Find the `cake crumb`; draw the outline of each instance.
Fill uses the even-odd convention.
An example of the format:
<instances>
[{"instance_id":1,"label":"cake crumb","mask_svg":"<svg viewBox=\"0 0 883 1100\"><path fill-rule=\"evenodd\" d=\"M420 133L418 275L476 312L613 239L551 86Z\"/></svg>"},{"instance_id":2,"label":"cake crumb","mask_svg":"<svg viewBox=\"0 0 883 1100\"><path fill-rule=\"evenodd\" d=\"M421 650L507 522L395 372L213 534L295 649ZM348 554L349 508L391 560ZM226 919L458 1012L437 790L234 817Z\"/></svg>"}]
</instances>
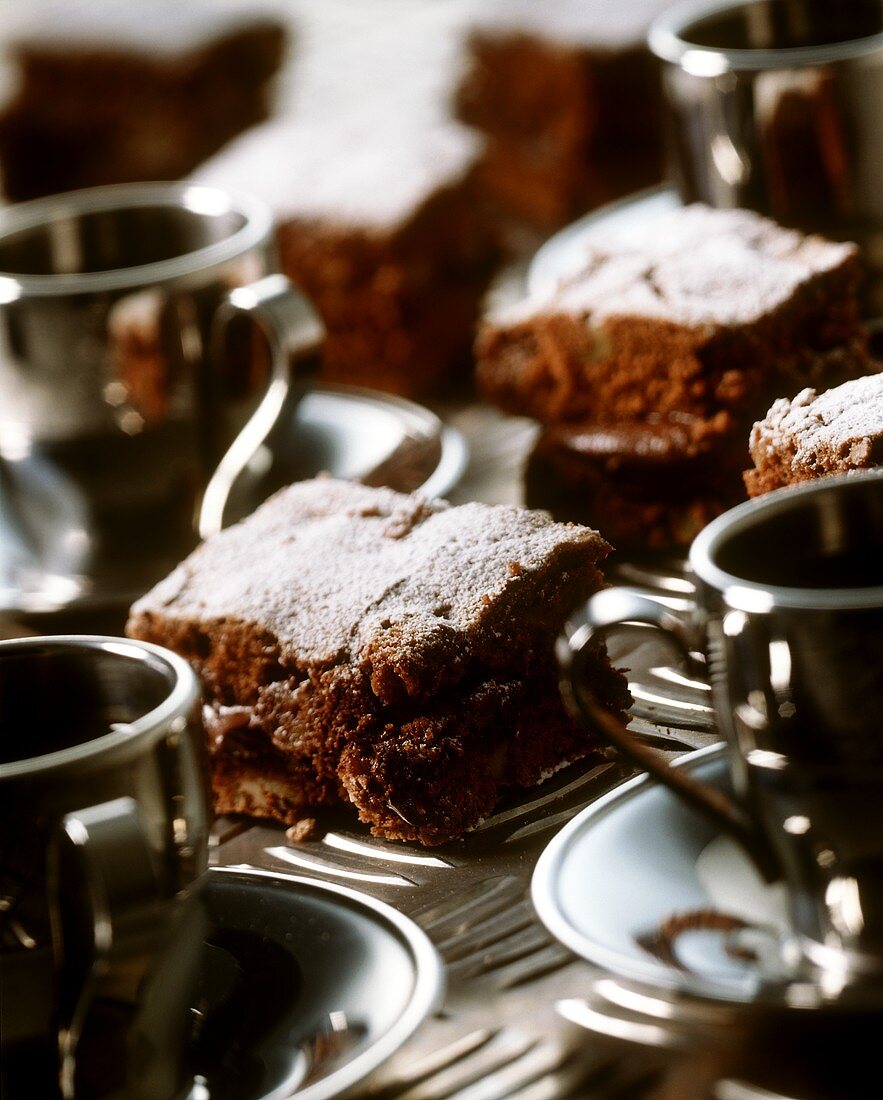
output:
<instances>
[{"instance_id":1,"label":"cake crumb","mask_svg":"<svg viewBox=\"0 0 883 1100\"><path fill-rule=\"evenodd\" d=\"M300 844L314 838L317 832L317 822L315 818L311 817L306 817L301 819L295 824L288 828L285 832L286 839L292 844Z\"/></svg>"}]
</instances>

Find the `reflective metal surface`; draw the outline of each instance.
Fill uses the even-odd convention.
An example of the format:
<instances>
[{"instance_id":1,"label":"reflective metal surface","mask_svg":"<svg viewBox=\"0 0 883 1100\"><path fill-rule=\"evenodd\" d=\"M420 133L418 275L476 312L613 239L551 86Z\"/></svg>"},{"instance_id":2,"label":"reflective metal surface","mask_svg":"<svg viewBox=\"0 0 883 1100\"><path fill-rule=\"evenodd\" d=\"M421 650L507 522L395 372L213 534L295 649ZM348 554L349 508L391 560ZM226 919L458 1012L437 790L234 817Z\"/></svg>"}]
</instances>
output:
<instances>
[{"instance_id":1,"label":"reflective metal surface","mask_svg":"<svg viewBox=\"0 0 883 1100\"><path fill-rule=\"evenodd\" d=\"M800 949L817 965L831 968L847 988L862 986L862 974L883 971L883 747L874 735L883 701L883 673L873 656L883 649L883 471L873 471L846 477L822 479L748 501L713 521L694 541L689 560L697 583L696 612L682 619L636 590L614 587L594 596L559 647L571 703L634 760L746 846L768 877L782 876L788 884L792 916ZM615 624L640 621L664 632L689 660L694 649L704 653L719 726L732 747L730 757L737 799L726 799L695 782L686 782L597 711L581 687L579 655L592 638Z\"/></svg>"},{"instance_id":2,"label":"reflective metal surface","mask_svg":"<svg viewBox=\"0 0 883 1100\"><path fill-rule=\"evenodd\" d=\"M838 1001L838 989L820 974L802 973L788 952L788 924L782 887L766 885L734 843L684 808L668 789L643 776L600 799L558 835L540 859L534 879L534 899L542 920L569 946L594 964L579 995L558 1000L557 1013L591 1040L602 1039L645 1057L651 1049L671 1068L671 1086L651 1093L667 1100L686 1098L860 1100L876 1074L883 991L877 987L861 1006ZM681 758L676 767L725 790L729 782L722 746Z\"/></svg>"},{"instance_id":3,"label":"reflective metal surface","mask_svg":"<svg viewBox=\"0 0 883 1100\"><path fill-rule=\"evenodd\" d=\"M212 870L198 900L203 919L188 945L195 956L173 1027L180 1032L180 1044L173 1065L146 1065L144 1076L125 1095L152 1098L158 1080L166 1075L178 1078L176 1096L199 1100L254 1100L297 1096L307 1100L327 1100L359 1087L407 1041L441 1000L444 973L438 955L418 927L393 909L347 887L292 875L234 868ZM135 1039L155 1048L154 1034L167 1023L149 1010L139 1019ZM156 988L176 985L180 960L171 953L151 979Z\"/></svg>"},{"instance_id":4,"label":"reflective metal surface","mask_svg":"<svg viewBox=\"0 0 883 1100\"><path fill-rule=\"evenodd\" d=\"M768 214L780 222L859 242L874 272L883 271L883 162L873 153L879 142L879 120L883 105L883 7L878 0L854 0L836 4L825 0L692 0L660 16L650 32L650 47L663 62L663 79L668 108L667 142L670 172L684 201L701 200L718 207L747 207ZM877 278L870 294L873 316L883 312L883 291Z\"/></svg>"}]
</instances>

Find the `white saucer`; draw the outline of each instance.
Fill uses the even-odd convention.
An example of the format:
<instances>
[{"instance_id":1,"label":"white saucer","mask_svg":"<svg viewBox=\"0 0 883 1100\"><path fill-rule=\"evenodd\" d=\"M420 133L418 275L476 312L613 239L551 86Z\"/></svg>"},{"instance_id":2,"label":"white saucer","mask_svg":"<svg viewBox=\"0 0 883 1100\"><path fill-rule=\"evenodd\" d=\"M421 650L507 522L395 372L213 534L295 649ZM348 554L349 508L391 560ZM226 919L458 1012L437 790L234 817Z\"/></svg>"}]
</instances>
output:
<instances>
[{"instance_id":1,"label":"white saucer","mask_svg":"<svg viewBox=\"0 0 883 1100\"><path fill-rule=\"evenodd\" d=\"M781 947L789 941L784 886L765 884L745 854L714 827L683 806L669 790L646 776L628 782L591 805L554 838L539 860L533 879L533 901L541 920L562 943L612 977L625 980L647 995L726 1008L749 1005L783 1009L817 1007L825 1001L824 992L791 970ZM685 756L677 763L711 785L727 788L725 747L717 744Z\"/></svg>"}]
</instances>

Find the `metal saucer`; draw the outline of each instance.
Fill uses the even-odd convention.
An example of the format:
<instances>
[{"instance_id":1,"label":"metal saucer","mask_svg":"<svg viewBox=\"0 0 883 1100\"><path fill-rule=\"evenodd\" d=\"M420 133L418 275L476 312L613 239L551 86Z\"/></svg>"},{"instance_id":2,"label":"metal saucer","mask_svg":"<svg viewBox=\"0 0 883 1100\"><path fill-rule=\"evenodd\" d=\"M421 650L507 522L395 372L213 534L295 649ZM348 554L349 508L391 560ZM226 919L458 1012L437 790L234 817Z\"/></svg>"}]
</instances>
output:
<instances>
[{"instance_id":1,"label":"metal saucer","mask_svg":"<svg viewBox=\"0 0 883 1100\"><path fill-rule=\"evenodd\" d=\"M532 897L540 919L558 940L604 974L594 985L595 998L606 1001L614 1015L620 1009L674 1026L718 1026L740 1013L766 1011L784 1016L841 1012L843 987L828 985L824 977L799 960L792 948L784 884L766 884L745 853L719 830L684 806L671 791L644 775L626 783L593 803L558 833L539 858L532 881ZM728 789L726 745L714 745L683 757L672 766L683 767L712 786ZM879 1011L883 989L868 994ZM846 1008L867 1007L869 1002L852 1000Z\"/></svg>"},{"instance_id":2,"label":"metal saucer","mask_svg":"<svg viewBox=\"0 0 883 1100\"><path fill-rule=\"evenodd\" d=\"M578 271L584 263L584 245L596 236L614 231L618 239L629 239L633 236L639 241L654 220L683 205L674 188L666 184L635 193L625 198L603 206L559 230L540 247L532 259L527 272L527 290L530 295L542 295L555 286L560 279Z\"/></svg>"},{"instance_id":3,"label":"metal saucer","mask_svg":"<svg viewBox=\"0 0 883 1100\"><path fill-rule=\"evenodd\" d=\"M251 868L210 869L200 894L199 935L191 937L197 958L184 964L173 952L150 981L161 992L179 985L182 969L190 972L172 1013L181 1023L175 1070L189 1100L274 1100L296 1096L305 1100L327 1100L361 1087L410 1038L440 1002L444 984L442 963L427 937L413 922L386 904L342 886ZM147 1017L141 1033L149 1038L153 1027L169 1027L169 997L159 997L166 1010Z\"/></svg>"},{"instance_id":4,"label":"metal saucer","mask_svg":"<svg viewBox=\"0 0 883 1100\"><path fill-rule=\"evenodd\" d=\"M203 537L247 515L278 487L323 473L407 492L419 489L432 497L445 495L457 482L467 463L467 448L462 436L423 406L393 396L345 386L295 385L290 391L274 424L251 443L244 432L215 473L205 493L198 526ZM109 543L95 527L82 495L44 456L34 454L16 462L0 461L0 616L41 618L66 613L124 612L134 599L174 567L197 541L192 533L167 530L163 515L157 515L157 545L129 547L122 517ZM125 497L125 473L106 466L102 475L122 502ZM97 454L89 462L102 462Z\"/></svg>"}]
</instances>

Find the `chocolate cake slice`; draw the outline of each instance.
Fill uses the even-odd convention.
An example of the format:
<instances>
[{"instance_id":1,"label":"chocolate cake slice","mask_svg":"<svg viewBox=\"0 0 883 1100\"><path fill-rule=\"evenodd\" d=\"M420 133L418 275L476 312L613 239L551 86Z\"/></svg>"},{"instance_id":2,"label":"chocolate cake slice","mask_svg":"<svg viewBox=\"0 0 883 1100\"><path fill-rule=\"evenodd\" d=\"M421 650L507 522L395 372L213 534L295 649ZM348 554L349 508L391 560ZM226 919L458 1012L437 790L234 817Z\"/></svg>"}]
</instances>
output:
<instances>
[{"instance_id":1,"label":"chocolate cake slice","mask_svg":"<svg viewBox=\"0 0 883 1100\"><path fill-rule=\"evenodd\" d=\"M860 324L857 290L859 271L856 247L788 230L757 214L741 210L716 210L697 204L658 217L640 242L611 235L587 244L584 267L546 295L508 307L485 321L477 345L479 387L487 399L505 410L549 423L567 420L631 420L673 413L709 418L721 410L758 416L774 397L802 383L829 385L868 371L866 338Z\"/></svg>"},{"instance_id":2,"label":"chocolate cake slice","mask_svg":"<svg viewBox=\"0 0 883 1100\"><path fill-rule=\"evenodd\" d=\"M532 786L563 764L598 751L590 733L570 720L559 697L552 645L568 614L603 583L597 566L610 548L596 531L552 522L548 515L511 507L470 504L460 506L329 479L317 479L284 489L245 521L210 539L132 608L129 634L167 646L191 659L205 682L217 810L269 817L292 825L319 806L350 801L375 835L435 844L457 837L489 815L507 788ZM588 675L597 700L617 715L629 704L625 684L599 646Z\"/></svg>"},{"instance_id":3,"label":"chocolate cake slice","mask_svg":"<svg viewBox=\"0 0 883 1100\"><path fill-rule=\"evenodd\" d=\"M449 98L460 55L459 41L445 5L399 5L382 18L371 5L301 1L291 6L298 42L298 59L282 97L278 117L238 138L194 174L199 181L263 197L277 216L281 268L309 297L325 321L323 376L328 380L366 386L413 397L444 391L471 371L471 346L484 292L498 260L498 242L478 203L474 175L484 146L480 135L450 116Z\"/></svg>"},{"instance_id":4,"label":"chocolate cake slice","mask_svg":"<svg viewBox=\"0 0 883 1100\"><path fill-rule=\"evenodd\" d=\"M654 183L662 178L661 95L658 69L645 43L651 19L667 6L668 0L505 0L473 0L467 6L467 60L455 100L458 116L478 129L488 138L478 177L485 195L504 211L546 230L589 208Z\"/></svg>"},{"instance_id":5,"label":"chocolate cake slice","mask_svg":"<svg viewBox=\"0 0 883 1100\"><path fill-rule=\"evenodd\" d=\"M268 116L272 100L271 81L284 59L288 37L286 22L272 7L235 0L152 0L144 4L121 0L42 0L38 3L10 5L3 21L3 39L17 87L0 112L0 157L5 195L14 201L95 185L175 178L185 174L241 131Z\"/></svg>"},{"instance_id":6,"label":"chocolate cake slice","mask_svg":"<svg viewBox=\"0 0 883 1100\"><path fill-rule=\"evenodd\" d=\"M765 418L753 426L750 441L750 453L756 468L744 472L745 483L750 496L757 496L772 490L814 479L883 465L883 374L878 373L850 381L821 394L810 388L804 389L792 399L781 398L774 402Z\"/></svg>"}]
</instances>

